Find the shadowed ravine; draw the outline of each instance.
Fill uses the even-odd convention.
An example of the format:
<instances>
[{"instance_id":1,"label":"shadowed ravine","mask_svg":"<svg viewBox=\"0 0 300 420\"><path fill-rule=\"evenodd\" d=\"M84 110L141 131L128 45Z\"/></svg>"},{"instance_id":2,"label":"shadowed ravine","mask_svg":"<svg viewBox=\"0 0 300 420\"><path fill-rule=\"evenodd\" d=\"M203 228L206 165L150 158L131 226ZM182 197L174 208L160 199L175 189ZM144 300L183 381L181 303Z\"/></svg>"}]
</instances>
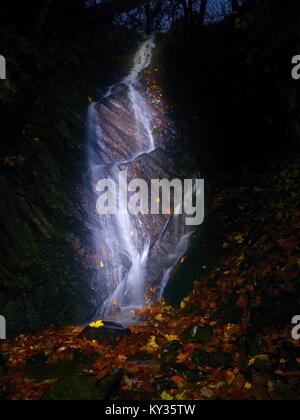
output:
<instances>
[{"instance_id":1,"label":"shadowed ravine","mask_svg":"<svg viewBox=\"0 0 300 420\"><path fill-rule=\"evenodd\" d=\"M99 180L106 178L112 179L119 187L119 171L127 171L128 182L135 178L142 178L150 186L152 179L170 179L178 178L180 170L176 153L178 148L174 126L167 116L155 107L155 93L143 80L143 72L149 68L155 46L151 37L138 49L131 72L122 82L112 87L100 102L91 104L88 119L89 165L91 174L94 202L97 198L96 186ZM125 211L116 215L106 215L92 214L94 243L96 251L99 286L105 289L106 297L100 312L102 316L124 318L124 314L146 303L149 298L149 290L157 297L161 297L172 269L188 248L191 229L186 229L184 215L130 215L126 202L119 205ZM163 135L156 135L157 127L163 127Z\"/></svg>"}]
</instances>

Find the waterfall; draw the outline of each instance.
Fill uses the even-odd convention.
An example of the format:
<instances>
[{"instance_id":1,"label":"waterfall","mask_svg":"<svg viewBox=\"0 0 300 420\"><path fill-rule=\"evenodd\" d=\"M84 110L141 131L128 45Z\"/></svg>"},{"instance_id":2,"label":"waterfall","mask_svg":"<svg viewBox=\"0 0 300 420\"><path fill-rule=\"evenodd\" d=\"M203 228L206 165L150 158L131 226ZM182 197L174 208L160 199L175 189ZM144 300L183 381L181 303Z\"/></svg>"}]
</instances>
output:
<instances>
[{"instance_id":1,"label":"waterfall","mask_svg":"<svg viewBox=\"0 0 300 420\"><path fill-rule=\"evenodd\" d=\"M110 88L103 99L103 103L91 104L88 116L89 162L93 191L96 192L97 182L101 179L108 178L114 181L117 186L121 188L119 176L120 168L130 169L141 157L151 154L156 148L152 131L153 111L143 95L143 88L140 82L140 75L151 63L153 50L155 46L152 36L140 46L136 54L130 74L119 84ZM122 198L118 197L116 204L122 208L122 212L112 215L102 215L98 217L98 224L93 230L100 282L105 284L107 297L99 314L107 318L113 316L116 311L128 312L145 304L145 285L147 281L147 269L149 265L150 253L154 243L151 230L144 219L132 216L128 210L127 202L122 202ZM174 222L176 229L174 236L175 245L166 260L161 279L160 290L160 296L167 282L172 269L187 249L190 233L185 232L182 221L177 218ZM164 237L164 228L158 238ZM124 123L121 118L126 119Z\"/></svg>"},{"instance_id":2,"label":"waterfall","mask_svg":"<svg viewBox=\"0 0 300 420\"><path fill-rule=\"evenodd\" d=\"M135 57L134 64L130 75L123 80L123 83L127 85L129 89L129 97L131 102L133 106L135 118L136 122L140 122L146 130L149 140L149 149L144 151L149 153L155 149L154 139L151 128L151 111L148 106L146 102L142 96L137 89L139 84L139 77L140 73L150 65L152 56L152 51L155 46L154 41L152 37L144 43L138 52Z\"/></svg>"}]
</instances>

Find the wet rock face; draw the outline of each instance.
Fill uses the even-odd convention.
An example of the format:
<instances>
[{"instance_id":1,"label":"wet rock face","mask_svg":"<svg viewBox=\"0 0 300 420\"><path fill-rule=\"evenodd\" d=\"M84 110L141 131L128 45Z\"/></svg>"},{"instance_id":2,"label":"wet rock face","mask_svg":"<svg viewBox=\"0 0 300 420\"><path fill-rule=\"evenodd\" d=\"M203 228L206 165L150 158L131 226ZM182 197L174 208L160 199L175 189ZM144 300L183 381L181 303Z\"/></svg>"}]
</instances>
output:
<instances>
[{"instance_id":1,"label":"wet rock face","mask_svg":"<svg viewBox=\"0 0 300 420\"><path fill-rule=\"evenodd\" d=\"M136 121L132 104L129 98L128 86L121 84L114 88L112 95L108 98L104 100L96 106L96 110L99 116L101 127L101 140L98 144L101 156L105 163L125 162L133 159L139 154L148 149L149 145L149 141L147 133L141 123Z\"/></svg>"},{"instance_id":2,"label":"wet rock face","mask_svg":"<svg viewBox=\"0 0 300 420\"><path fill-rule=\"evenodd\" d=\"M60 324L81 322L90 319L99 303L91 282L92 276L92 268L85 264L81 251L89 240L88 233L84 226L84 218L85 210L82 205L83 185L79 175L85 160L79 149L80 135L85 136L80 127L82 123L80 118L73 119L69 107L50 115L42 129L24 129L20 154L24 158L12 166L6 164L0 175L0 236L1 240L0 253L1 264L0 271L0 313L7 319L7 332L9 336L31 330L36 331L52 323ZM66 116L63 124L56 119L58 114L63 121L64 112Z\"/></svg>"},{"instance_id":3,"label":"wet rock face","mask_svg":"<svg viewBox=\"0 0 300 420\"><path fill-rule=\"evenodd\" d=\"M75 325L89 322L103 301L103 289L97 287L94 249L91 244L91 236L94 226L87 223L88 213L94 210L93 196L86 192L91 180L87 172L86 114L88 105L87 98L93 90L92 84L98 89L105 89L105 85L120 73L120 54L124 54L124 67L136 47L136 37L125 29L126 39L121 29L111 28L109 43L105 29L95 41L97 56L90 42L89 30L76 43L62 38L47 42L43 39L33 41L25 36L20 43L20 35L4 29L1 33L1 44L4 50L11 52L10 79L10 88L0 94L1 135L0 160L0 314L6 317L8 336L40 330L51 324Z\"/></svg>"},{"instance_id":4,"label":"wet rock face","mask_svg":"<svg viewBox=\"0 0 300 420\"><path fill-rule=\"evenodd\" d=\"M86 154L84 147L85 135L83 127L86 110L85 87L83 80L77 81L68 68L58 64L56 58L47 57L47 65L44 61L48 51L35 51L36 45L28 41L28 63L35 63L37 55L46 66L53 65L48 84L42 83L37 90L32 88L41 75L37 75L35 81L31 80L32 75L24 70L24 82L18 79L18 95L10 107L0 105L2 135L0 159L0 315L5 316L7 323L7 336L11 336L30 331L38 331L52 324L75 324L87 321L91 318L99 305L101 298L93 284L93 267L87 263L89 232L85 227L84 186L84 173ZM19 50L16 54L16 64L23 55ZM24 86L28 79L33 83ZM67 76L62 79L59 75L63 73ZM47 67L42 70L46 73Z\"/></svg>"},{"instance_id":5,"label":"wet rock face","mask_svg":"<svg viewBox=\"0 0 300 420\"><path fill-rule=\"evenodd\" d=\"M123 83L114 87L108 96L94 106L95 113L92 117L92 137L90 141L91 171L94 188L99 180L109 178L118 185L119 173L126 171L128 184L134 179L142 179L147 183L149 194L148 208L149 214L130 215L127 231L119 224L117 216L100 216L94 213L92 217L98 233L98 238L102 238L102 247L96 252L103 255L103 268L100 283L106 284L108 296L113 296L111 300L120 304L120 299L124 299L120 306L139 304L131 294L131 290L136 287L148 285L160 289L166 272L175 264L180 256L176 248L186 231L184 216L173 216L171 208L169 214L151 215L151 180L164 180L184 179L186 172L183 155L173 124L165 113L155 107L151 92L141 84L137 90L133 92L131 86ZM135 259L140 259L143 254L144 258L136 269L137 282L132 282L132 268ZM127 289L120 290L117 296L114 292L126 278L131 278ZM151 148L151 137L155 146ZM116 280L116 270L119 270L119 274ZM154 126L162 128L154 130Z\"/></svg>"}]
</instances>

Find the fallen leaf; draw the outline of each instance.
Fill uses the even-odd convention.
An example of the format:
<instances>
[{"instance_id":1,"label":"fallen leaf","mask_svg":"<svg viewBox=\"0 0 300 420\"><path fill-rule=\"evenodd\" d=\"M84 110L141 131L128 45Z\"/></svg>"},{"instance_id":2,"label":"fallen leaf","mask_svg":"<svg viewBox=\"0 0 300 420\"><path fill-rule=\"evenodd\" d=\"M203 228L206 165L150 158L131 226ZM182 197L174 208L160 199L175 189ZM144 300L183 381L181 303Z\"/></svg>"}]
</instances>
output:
<instances>
[{"instance_id":1,"label":"fallen leaf","mask_svg":"<svg viewBox=\"0 0 300 420\"><path fill-rule=\"evenodd\" d=\"M165 390L161 395L162 400L168 400L166 401L170 400L168 401L174 400L174 396L173 398L169 393L168 394Z\"/></svg>"},{"instance_id":2,"label":"fallen leaf","mask_svg":"<svg viewBox=\"0 0 300 420\"><path fill-rule=\"evenodd\" d=\"M89 323L89 327L93 328L98 329L104 326L104 324L102 320L99 320L97 321L90 324Z\"/></svg>"},{"instance_id":3,"label":"fallen leaf","mask_svg":"<svg viewBox=\"0 0 300 420\"><path fill-rule=\"evenodd\" d=\"M269 356L267 355L258 355L256 356L255 356L249 360L248 365L249 366L253 366L257 360L260 361L264 362L268 362L269 360Z\"/></svg>"},{"instance_id":4,"label":"fallen leaf","mask_svg":"<svg viewBox=\"0 0 300 420\"><path fill-rule=\"evenodd\" d=\"M176 335L169 335L167 334L163 336L170 342L174 341L179 340L179 337Z\"/></svg>"},{"instance_id":5,"label":"fallen leaf","mask_svg":"<svg viewBox=\"0 0 300 420\"><path fill-rule=\"evenodd\" d=\"M207 387L203 387L205 388L202 388L201 393L202 396L209 399L213 398L215 394L214 393L212 390Z\"/></svg>"},{"instance_id":6,"label":"fallen leaf","mask_svg":"<svg viewBox=\"0 0 300 420\"><path fill-rule=\"evenodd\" d=\"M248 382L246 382L246 384L244 386L245 389L248 390L252 389L252 384Z\"/></svg>"},{"instance_id":7,"label":"fallen leaf","mask_svg":"<svg viewBox=\"0 0 300 420\"><path fill-rule=\"evenodd\" d=\"M176 395L176 400L186 400L186 391L184 391L181 393Z\"/></svg>"},{"instance_id":8,"label":"fallen leaf","mask_svg":"<svg viewBox=\"0 0 300 420\"><path fill-rule=\"evenodd\" d=\"M157 351L159 347L157 343L156 342L156 338L155 336L151 336L149 341L147 345L144 348L146 351L152 353L150 352Z\"/></svg>"},{"instance_id":9,"label":"fallen leaf","mask_svg":"<svg viewBox=\"0 0 300 420\"><path fill-rule=\"evenodd\" d=\"M176 375L172 377L171 376L171 381L173 381L179 388L183 387L185 380L182 376Z\"/></svg>"},{"instance_id":10,"label":"fallen leaf","mask_svg":"<svg viewBox=\"0 0 300 420\"><path fill-rule=\"evenodd\" d=\"M189 355L185 353L181 353L183 354L178 355L177 360L178 363L186 363L184 362L188 361L189 357Z\"/></svg>"},{"instance_id":11,"label":"fallen leaf","mask_svg":"<svg viewBox=\"0 0 300 420\"><path fill-rule=\"evenodd\" d=\"M233 238L235 242L239 243L237 244L242 244L244 241L244 237L240 234L237 235Z\"/></svg>"}]
</instances>

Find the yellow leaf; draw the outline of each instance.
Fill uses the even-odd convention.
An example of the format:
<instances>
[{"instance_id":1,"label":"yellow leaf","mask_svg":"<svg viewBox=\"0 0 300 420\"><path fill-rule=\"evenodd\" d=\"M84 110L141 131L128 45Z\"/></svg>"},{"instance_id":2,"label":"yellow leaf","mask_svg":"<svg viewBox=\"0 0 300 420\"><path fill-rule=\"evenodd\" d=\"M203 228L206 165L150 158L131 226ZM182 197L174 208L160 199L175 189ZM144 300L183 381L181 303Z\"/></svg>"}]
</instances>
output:
<instances>
[{"instance_id":1,"label":"yellow leaf","mask_svg":"<svg viewBox=\"0 0 300 420\"><path fill-rule=\"evenodd\" d=\"M161 322L163 321L163 316L160 314L158 314L155 318L156 321Z\"/></svg>"},{"instance_id":2,"label":"yellow leaf","mask_svg":"<svg viewBox=\"0 0 300 420\"><path fill-rule=\"evenodd\" d=\"M185 393L186 395L186 391L184 391L181 393L176 395L176 400L185 400L186 398Z\"/></svg>"},{"instance_id":3,"label":"yellow leaf","mask_svg":"<svg viewBox=\"0 0 300 420\"><path fill-rule=\"evenodd\" d=\"M209 399L213 398L215 394L214 393L214 392L207 387L203 387L205 388L202 388L201 393L202 396Z\"/></svg>"},{"instance_id":4,"label":"yellow leaf","mask_svg":"<svg viewBox=\"0 0 300 420\"><path fill-rule=\"evenodd\" d=\"M159 347L157 343L156 342L156 338L155 336L151 336L149 341L147 345L144 348L147 352L151 352L156 351Z\"/></svg>"},{"instance_id":5,"label":"yellow leaf","mask_svg":"<svg viewBox=\"0 0 300 420\"><path fill-rule=\"evenodd\" d=\"M237 243L242 244L244 242L244 238L240 233L238 236L237 234L234 238L234 239Z\"/></svg>"},{"instance_id":6,"label":"yellow leaf","mask_svg":"<svg viewBox=\"0 0 300 420\"><path fill-rule=\"evenodd\" d=\"M98 329L104 326L104 324L102 320L101 320L94 322L88 325L92 328Z\"/></svg>"},{"instance_id":7,"label":"yellow leaf","mask_svg":"<svg viewBox=\"0 0 300 420\"><path fill-rule=\"evenodd\" d=\"M250 359L248 363L248 366L250 366L254 365L255 361L255 358L254 357Z\"/></svg>"},{"instance_id":8,"label":"yellow leaf","mask_svg":"<svg viewBox=\"0 0 300 420\"><path fill-rule=\"evenodd\" d=\"M176 335L170 335L166 334L164 337L170 342L174 341L179 340L179 337Z\"/></svg>"},{"instance_id":9,"label":"yellow leaf","mask_svg":"<svg viewBox=\"0 0 300 420\"><path fill-rule=\"evenodd\" d=\"M252 389L252 384L248 382L247 381L244 387L247 391L248 390Z\"/></svg>"},{"instance_id":10,"label":"yellow leaf","mask_svg":"<svg viewBox=\"0 0 300 420\"><path fill-rule=\"evenodd\" d=\"M188 295L188 297L184 298L181 303L180 305L181 309L183 309L188 305L185 305L191 301L191 299Z\"/></svg>"},{"instance_id":11,"label":"yellow leaf","mask_svg":"<svg viewBox=\"0 0 300 420\"><path fill-rule=\"evenodd\" d=\"M161 394L162 401L163 400L170 400L168 401L174 400L174 399L170 394L165 391Z\"/></svg>"},{"instance_id":12,"label":"yellow leaf","mask_svg":"<svg viewBox=\"0 0 300 420\"><path fill-rule=\"evenodd\" d=\"M268 362L269 360L269 359L268 355L258 355L254 357L249 360L248 365L248 366L252 366L254 365L256 361Z\"/></svg>"}]
</instances>

